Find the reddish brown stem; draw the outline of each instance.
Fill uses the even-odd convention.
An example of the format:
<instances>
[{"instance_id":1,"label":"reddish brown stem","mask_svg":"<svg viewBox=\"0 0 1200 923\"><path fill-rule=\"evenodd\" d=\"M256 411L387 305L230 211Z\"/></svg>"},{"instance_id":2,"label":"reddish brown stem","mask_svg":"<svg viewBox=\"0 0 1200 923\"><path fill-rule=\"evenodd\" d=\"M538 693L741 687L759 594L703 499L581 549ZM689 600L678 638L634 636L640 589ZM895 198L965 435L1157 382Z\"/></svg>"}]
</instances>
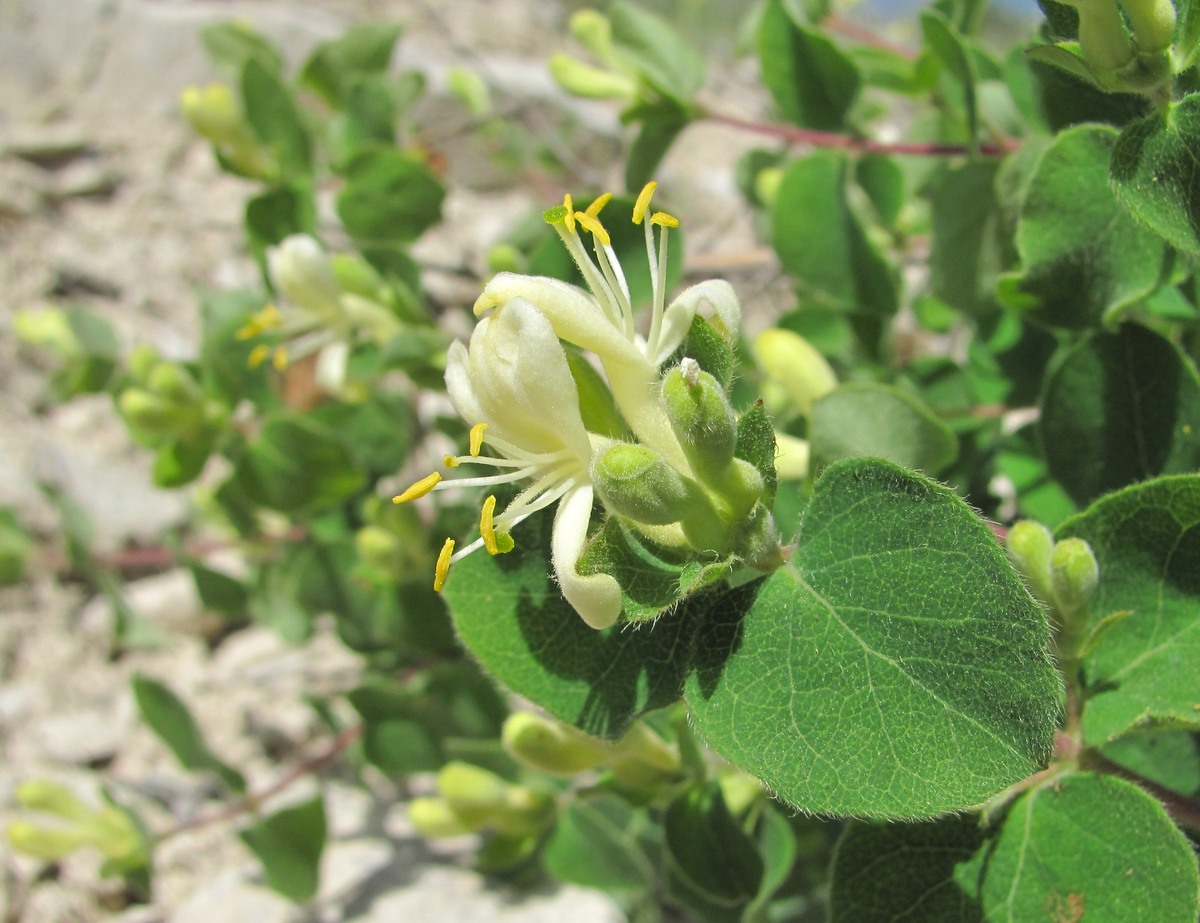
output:
<instances>
[{"instance_id":1,"label":"reddish brown stem","mask_svg":"<svg viewBox=\"0 0 1200 923\"><path fill-rule=\"evenodd\" d=\"M891 154L923 156L949 156L975 154L992 157L1003 156L1016 149L1017 143L1008 139L1003 142L985 142L974 147L963 144L924 142L886 142L835 133L819 131L775 123L756 121L707 110L702 116L710 121L785 140L794 144L849 150L861 153Z\"/></svg>"},{"instance_id":2,"label":"reddish brown stem","mask_svg":"<svg viewBox=\"0 0 1200 923\"><path fill-rule=\"evenodd\" d=\"M362 722L342 730L325 749L295 766L275 782L263 790L251 793L210 814L199 816L180 823L159 835L156 841L161 842L187 831L231 820L243 814L256 812L266 802L306 776L319 772L337 760L348 746L361 735L363 728Z\"/></svg>"}]
</instances>

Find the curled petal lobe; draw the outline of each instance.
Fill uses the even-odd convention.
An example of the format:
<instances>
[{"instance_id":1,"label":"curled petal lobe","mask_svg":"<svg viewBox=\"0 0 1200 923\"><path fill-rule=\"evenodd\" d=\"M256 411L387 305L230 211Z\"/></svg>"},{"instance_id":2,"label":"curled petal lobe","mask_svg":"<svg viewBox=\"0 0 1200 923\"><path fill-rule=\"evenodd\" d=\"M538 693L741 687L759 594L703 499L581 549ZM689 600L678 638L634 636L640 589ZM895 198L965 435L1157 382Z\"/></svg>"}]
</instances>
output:
<instances>
[{"instance_id":1,"label":"curled petal lobe","mask_svg":"<svg viewBox=\"0 0 1200 923\"><path fill-rule=\"evenodd\" d=\"M694 317L698 314L709 321L722 336L731 341L736 340L741 324L741 310L739 300L731 285L723 280L709 280L689 287L674 300L664 312L661 335L656 354L653 358L656 364L663 362L678 348L687 335Z\"/></svg>"},{"instance_id":2,"label":"curled petal lobe","mask_svg":"<svg viewBox=\"0 0 1200 923\"><path fill-rule=\"evenodd\" d=\"M622 597L619 584L611 575L600 573L581 576L576 567L585 547L593 500L593 488L589 485L579 487L566 494L560 502L556 513L552 536L552 563L562 594L586 623L594 629L604 629L615 623L622 609Z\"/></svg>"}]
</instances>

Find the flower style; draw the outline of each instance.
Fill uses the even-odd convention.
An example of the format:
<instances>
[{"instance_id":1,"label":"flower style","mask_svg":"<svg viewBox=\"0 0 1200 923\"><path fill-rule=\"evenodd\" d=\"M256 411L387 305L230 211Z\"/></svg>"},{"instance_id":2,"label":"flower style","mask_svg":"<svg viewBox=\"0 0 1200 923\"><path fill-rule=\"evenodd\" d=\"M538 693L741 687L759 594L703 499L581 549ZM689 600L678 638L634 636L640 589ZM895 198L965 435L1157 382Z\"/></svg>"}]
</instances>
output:
<instances>
[{"instance_id":1,"label":"flower style","mask_svg":"<svg viewBox=\"0 0 1200 923\"><path fill-rule=\"evenodd\" d=\"M438 562L434 588L440 590L451 564L482 546L493 555L512 549L511 528L532 513L558 503L552 534L552 565L562 593L589 626L600 629L615 623L622 609L620 584L608 573L580 574L577 565L586 545L594 498L597 459L621 444L585 429L579 392L561 340L591 352L600 360L617 409L637 440L686 478L693 472L662 401L660 366L678 350L698 313L731 340L740 326L740 307L729 283L713 280L691 287L666 306L667 231L679 222L663 212L647 214L656 183L644 188L633 210L633 221L644 226L652 280L652 312L646 333L637 330L627 281L599 216L612 195L601 196L584 211L575 211L570 196L545 214L578 265L589 290L550 278L501 273L488 282L473 309L480 320L467 347L456 341L449 349L446 376L450 398L460 416L472 426L470 454L444 459L448 469L467 463L491 465L499 474L445 481L436 471L393 498L399 503L448 487L489 486L527 481L529 485L497 516L495 495L488 495L481 512L479 540L456 552L454 540L447 538ZM579 232L591 235L595 259L586 250ZM485 442L496 455L480 454Z\"/></svg>"},{"instance_id":2,"label":"flower style","mask_svg":"<svg viewBox=\"0 0 1200 923\"><path fill-rule=\"evenodd\" d=\"M296 360L318 352L315 376L318 386L329 393L338 394L344 389L350 349L363 330L379 341L399 330L398 322L384 307L352 293L344 293L336 278L331 258L313 237L301 234L288 237L267 251L268 272L273 286L282 297L282 307L270 303L236 334L239 339L249 339L267 333L275 333L283 342L273 348L261 343L250 353L250 364L255 367L270 357L275 368L282 370Z\"/></svg>"}]
</instances>

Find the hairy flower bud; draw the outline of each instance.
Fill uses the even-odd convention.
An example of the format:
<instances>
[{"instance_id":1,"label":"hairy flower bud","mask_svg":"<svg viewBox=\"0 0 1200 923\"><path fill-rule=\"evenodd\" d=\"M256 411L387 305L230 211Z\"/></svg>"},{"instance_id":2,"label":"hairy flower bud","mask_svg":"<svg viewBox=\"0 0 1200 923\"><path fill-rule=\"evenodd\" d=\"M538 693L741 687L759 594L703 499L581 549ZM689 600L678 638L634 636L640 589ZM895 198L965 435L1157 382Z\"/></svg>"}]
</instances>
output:
<instances>
[{"instance_id":1,"label":"hairy flower bud","mask_svg":"<svg viewBox=\"0 0 1200 923\"><path fill-rule=\"evenodd\" d=\"M427 797L419 797L411 800L407 806L408 816L418 833L427 838L432 839L459 836L474 832L472 828L463 822L448 803L441 798Z\"/></svg>"},{"instance_id":2,"label":"hairy flower bud","mask_svg":"<svg viewBox=\"0 0 1200 923\"><path fill-rule=\"evenodd\" d=\"M808 416L815 401L829 392L837 385L836 376L824 357L803 337L785 329L773 329L762 332L754 341L753 350L756 360L770 381L780 386L797 409Z\"/></svg>"},{"instance_id":3,"label":"hairy flower bud","mask_svg":"<svg viewBox=\"0 0 1200 923\"><path fill-rule=\"evenodd\" d=\"M1043 524L1030 520L1022 520L1011 527L1007 539L1007 549L1013 564L1026 580L1037 597L1049 606L1054 600L1053 587L1051 579L1050 564L1054 543L1051 533Z\"/></svg>"},{"instance_id":4,"label":"hairy flower bud","mask_svg":"<svg viewBox=\"0 0 1200 923\"><path fill-rule=\"evenodd\" d=\"M668 418L689 462L702 481L711 484L721 483L733 458L737 437L735 417L724 390L713 376L701 370L694 360L685 357L679 366L669 371L663 378L663 399Z\"/></svg>"},{"instance_id":5,"label":"hairy flower bud","mask_svg":"<svg viewBox=\"0 0 1200 923\"><path fill-rule=\"evenodd\" d=\"M1128 17L1140 54L1153 54L1165 51L1169 48L1173 40L1176 27L1176 10L1171 0L1123 0L1122 4Z\"/></svg>"},{"instance_id":6,"label":"hairy flower bud","mask_svg":"<svg viewBox=\"0 0 1200 923\"><path fill-rule=\"evenodd\" d=\"M601 742L569 726L530 712L514 712L504 723L501 738L503 746L514 759L527 766L544 771L569 775L595 768L608 758L609 748Z\"/></svg>"},{"instance_id":7,"label":"hairy flower bud","mask_svg":"<svg viewBox=\"0 0 1200 923\"><path fill-rule=\"evenodd\" d=\"M685 479L650 447L636 444L614 443L596 455L592 468L592 477L596 490L607 507L636 522L651 525L664 525L678 522L687 515L694 491Z\"/></svg>"},{"instance_id":8,"label":"hairy flower bud","mask_svg":"<svg viewBox=\"0 0 1200 923\"><path fill-rule=\"evenodd\" d=\"M1051 577L1054 594L1060 613L1065 617L1081 614L1095 590L1099 580L1099 567L1089 543L1079 538L1066 538L1055 545L1050 561Z\"/></svg>"}]
</instances>

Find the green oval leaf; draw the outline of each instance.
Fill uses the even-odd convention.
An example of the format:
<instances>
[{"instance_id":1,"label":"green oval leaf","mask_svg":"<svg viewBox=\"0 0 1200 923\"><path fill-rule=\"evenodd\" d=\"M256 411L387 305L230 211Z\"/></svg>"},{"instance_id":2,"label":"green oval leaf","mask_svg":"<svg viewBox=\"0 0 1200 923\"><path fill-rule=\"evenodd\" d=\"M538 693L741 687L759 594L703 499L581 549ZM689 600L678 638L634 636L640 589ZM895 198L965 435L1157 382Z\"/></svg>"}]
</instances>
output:
<instances>
[{"instance_id":1,"label":"green oval leaf","mask_svg":"<svg viewBox=\"0 0 1200 923\"><path fill-rule=\"evenodd\" d=\"M953 432L916 398L892 386L866 382L854 382L837 387L814 403L810 423L810 440L813 462L817 471L840 459L866 455L878 456L903 466L937 474L950 465L957 457L957 440Z\"/></svg>"},{"instance_id":2,"label":"green oval leaf","mask_svg":"<svg viewBox=\"0 0 1200 923\"><path fill-rule=\"evenodd\" d=\"M1127 323L1114 333L1099 333L1073 348L1049 376L1042 402L1040 429L1047 465L1052 476L1078 504L1085 504L1104 493L1161 474L1183 473L1200 468L1200 378L1189 360L1174 345L1145 327Z\"/></svg>"},{"instance_id":3,"label":"green oval leaf","mask_svg":"<svg viewBox=\"0 0 1200 923\"><path fill-rule=\"evenodd\" d=\"M396 149L385 148L366 152L352 160L345 171L346 183L337 200L337 212L348 233L363 245L376 245L391 242L408 243L440 220L445 189L424 163Z\"/></svg>"},{"instance_id":4,"label":"green oval leaf","mask_svg":"<svg viewBox=\"0 0 1200 923\"><path fill-rule=\"evenodd\" d=\"M262 863L267 885L292 901L307 901L315 895L319 884L319 867L327 833L323 798L319 795L299 805L284 809L263 819L240 833L240 837Z\"/></svg>"},{"instance_id":5,"label":"green oval leaf","mask_svg":"<svg viewBox=\"0 0 1200 923\"><path fill-rule=\"evenodd\" d=\"M1028 310L1038 321L1053 326L1074 329L1098 326L1118 311L1148 296L1162 282L1168 259L1162 239L1142 228L1116 199L1109 186L1108 162L1118 137L1114 128L1083 124L1062 132L1042 153L1027 188L1017 228L1016 242L1023 269L1023 274L1004 278L999 295L1008 306Z\"/></svg>"},{"instance_id":6,"label":"green oval leaf","mask_svg":"<svg viewBox=\"0 0 1200 923\"><path fill-rule=\"evenodd\" d=\"M1158 801L1125 780L1083 772L1029 792L1013 804L985 860L980 894L987 921L1080 920L1089 923L1134 923L1152 920L1156 923L1193 923L1197 919L1200 885L1195 854L1181 831L1173 824Z\"/></svg>"},{"instance_id":7,"label":"green oval leaf","mask_svg":"<svg viewBox=\"0 0 1200 923\"><path fill-rule=\"evenodd\" d=\"M857 98L861 84L861 76L853 60L827 37L797 21L779 0L772 0L763 11L759 34L759 58L763 81L784 116L797 125L820 130L835 131L845 127L847 113Z\"/></svg>"},{"instance_id":8,"label":"green oval leaf","mask_svg":"<svg viewBox=\"0 0 1200 923\"><path fill-rule=\"evenodd\" d=\"M1113 187L1121 201L1138 220L1178 249L1193 255L1200 255L1200 127L1200 93L1193 93L1161 114L1157 114L1129 125L1121 133L1112 152L1110 169Z\"/></svg>"},{"instance_id":9,"label":"green oval leaf","mask_svg":"<svg viewBox=\"0 0 1200 923\"><path fill-rule=\"evenodd\" d=\"M1043 766L1050 753L1060 681L1047 653L1047 623L985 524L948 489L879 459L858 459L832 465L818 482L805 514L792 563L765 579L747 610L715 609L697 639L697 670L687 679L686 695L697 729L719 753L762 779L780 798L809 812L884 817L921 817L974 805Z\"/></svg>"}]
</instances>

